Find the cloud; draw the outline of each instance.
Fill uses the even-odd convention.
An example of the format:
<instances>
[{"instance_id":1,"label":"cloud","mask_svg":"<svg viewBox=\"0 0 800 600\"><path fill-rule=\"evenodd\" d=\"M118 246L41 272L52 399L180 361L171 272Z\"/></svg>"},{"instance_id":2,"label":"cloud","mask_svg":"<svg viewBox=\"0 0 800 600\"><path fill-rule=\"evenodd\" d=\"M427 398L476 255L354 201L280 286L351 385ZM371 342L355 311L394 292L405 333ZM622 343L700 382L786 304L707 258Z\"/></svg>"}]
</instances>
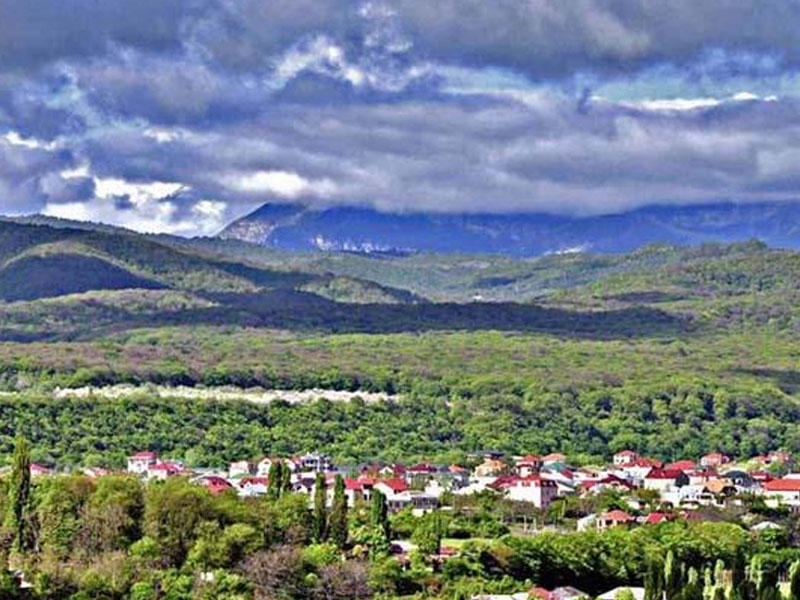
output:
<instances>
[{"instance_id":1,"label":"cloud","mask_svg":"<svg viewBox=\"0 0 800 600\"><path fill-rule=\"evenodd\" d=\"M265 201L296 201L317 205L354 204L394 211L543 211L563 213L608 213L646 204L792 198L800 179L800 103L800 4L793 0L726 0L651 2L644 0L438 0L213 0L0 1L0 213L43 211L61 216L96 219L140 229L187 234L207 233Z\"/></svg>"},{"instance_id":2,"label":"cloud","mask_svg":"<svg viewBox=\"0 0 800 600\"><path fill-rule=\"evenodd\" d=\"M296 173L282 170L273 170L271 171L257 171L250 173L244 173L236 175L224 175L223 180L224 184L236 191L251 193L260 193L273 194L281 198L294 199L303 196L313 196L330 197L336 190L336 186L330 179L311 181L300 176Z\"/></svg>"}]
</instances>

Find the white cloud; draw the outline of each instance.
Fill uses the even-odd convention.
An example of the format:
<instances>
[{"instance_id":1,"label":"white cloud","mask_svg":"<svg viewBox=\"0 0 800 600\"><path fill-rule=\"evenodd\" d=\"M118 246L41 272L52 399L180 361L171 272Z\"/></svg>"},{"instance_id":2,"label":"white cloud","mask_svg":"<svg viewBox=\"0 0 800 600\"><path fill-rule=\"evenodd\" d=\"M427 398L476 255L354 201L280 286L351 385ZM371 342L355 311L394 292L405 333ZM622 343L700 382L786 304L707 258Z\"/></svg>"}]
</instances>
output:
<instances>
[{"instance_id":1,"label":"white cloud","mask_svg":"<svg viewBox=\"0 0 800 600\"><path fill-rule=\"evenodd\" d=\"M296 173L282 170L263 170L250 173L245 173L234 175L227 175L223 177L224 184L233 190L250 193L260 193L273 194L283 198L292 199L307 195L326 197L335 193L337 188L335 183L329 179L309 180Z\"/></svg>"}]
</instances>

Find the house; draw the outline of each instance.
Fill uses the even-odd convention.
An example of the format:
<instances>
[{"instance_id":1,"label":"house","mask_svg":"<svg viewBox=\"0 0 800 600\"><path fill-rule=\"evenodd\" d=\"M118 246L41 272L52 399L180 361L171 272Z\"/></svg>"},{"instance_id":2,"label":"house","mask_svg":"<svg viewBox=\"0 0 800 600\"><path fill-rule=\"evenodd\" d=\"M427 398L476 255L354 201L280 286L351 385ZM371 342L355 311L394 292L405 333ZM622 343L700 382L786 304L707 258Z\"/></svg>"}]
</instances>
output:
<instances>
[{"instance_id":1,"label":"house","mask_svg":"<svg viewBox=\"0 0 800 600\"><path fill-rule=\"evenodd\" d=\"M387 496L387 506L389 511L393 513L400 511L406 508L411 508L413 513L418 516L427 512L433 511L438 508L439 504L438 498L419 491L406 490L391 496Z\"/></svg>"},{"instance_id":2,"label":"house","mask_svg":"<svg viewBox=\"0 0 800 600\"><path fill-rule=\"evenodd\" d=\"M390 511L396 512L409 505L412 502L410 496L400 496L408 492L408 486L404 479L396 478L391 479L381 480L374 483L373 489L379 491L384 494ZM436 499L437 504L438 506L438 499Z\"/></svg>"},{"instance_id":3,"label":"house","mask_svg":"<svg viewBox=\"0 0 800 600\"><path fill-rule=\"evenodd\" d=\"M164 481L169 477L178 475L182 473L183 469L181 465L175 463L165 462L158 462L155 464L150 466L145 475L148 480Z\"/></svg>"},{"instance_id":4,"label":"house","mask_svg":"<svg viewBox=\"0 0 800 600\"><path fill-rule=\"evenodd\" d=\"M317 452L313 452L302 456L298 460L301 472L308 472L323 473L333 470L333 464L330 457L324 454Z\"/></svg>"},{"instance_id":5,"label":"house","mask_svg":"<svg viewBox=\"0 0 800 600\"><path fill-rule=\"evenodd\" d=\"M532 475L527 477L522 477L512 476L510 480L504 481L498 485L494 484L490 486L503 491L507 499L514 501L531 503L537 508L542 509L546 509L558 495L558 487L555 482L536 475Z\"/></svg>"},{"instance_id":6,"label":"house","mask_svg":"<svg viewBox=\"0 0 800 600\"><path fill-rule=\"evenodd\" d=\"M150 467L156 464L158 460L158 456L155 452L145 451L141 451L127 458L127 472L135 474L142 475L147 473Z\"/></svg>"},{"instance_id":7,"label":"house","mask_svg":"<svg viewBox=\"0 0 800 600\"><path fill-rule=\"evenodd\" d=\"M715 453L705 454L700 460L700 465L703 467L709 467L716 468L728 464L731 460L729 456L716 452Z\"/></svg>"},{"instance_id":8,"label":"house","mask_svg":"<svg viewBox=\"0 0 800 600\"><path fill-rule=\"evenodd\" d=\"M622 526L626 526L635 522L635 518L623 510L615 509L602 514L597 517L596 523L597 529L602 531L611 527Z\"/></svg>"},{"instance_id":9,"label":"house","mask_svg":"<svg viewBox=\"0 0 800 600\"><path fill-rule=\"evenodd\" d=\"M245 476L238 479L236 483L237 491L238 494L243 497L258 497L266 495L268 489L269 481L267 477L253 476Z\"/></svg>"},{"instance_id":10,"label":"house","mask_svg":"<svg viewBox=\"0 0 800 600\"><path fill-rule=\"evenodd\" d=\"M517 474L521 477L526 477L530 475L535 475L539 473L543 465L542 459L538 456L533 454L528 454L517 460L515 466Z\"/></svg>"},{"instance_id":11,"label":"house","mask_svg":"<svg viewBox=\"0 0 800 600\"><path fill-rule=\"evenodd\" d=\"M640 458L637 453L629 450L626 450L615 453L613 457L613 462L614 466L620 467L625 466L632 465Z\"/></svg>"},{"instance_id":12,"label":"house","mask_svg":"<svg viewBox=\"0 0 800 600\"><path fill-rule=\"evenodd\" d=\"M786 477L766 482L763 486L763 495L777 499L782 503L800 505L800 478L793 478L788 476Z\"/></svg>"},{"instance_id":13,"label":"house","mask_svg":"<svg viewBox=\"0 0 800 600\"><path fill-rule=\"evenodd\" d=\"M697 465L694 461L688 460L679 460L674 462L667 464L664 468L668 470L678 470L686 472L691 472L697 470Z\"/></svg>"},{"instance_id":14,"label":"house","mask_svg":"<svg viewBox=\"0 0 800 600\"><path fill-rule=\"evenodd\" d=\"M408 467L405 471L405 479L409 482L425 482L440 472L439 468L433 465L426 463L419 463Z\"/></svg>"},{"instance_id":15,"label":"house","mask_svg":"<svg viewBox=\"0 0 800 600\"><path fill-rule=\"evenodd\" d=\"M661 492L673 487L681 487L689 484L689 478L683 471L677 470L670 470L653 468L645 477L643 483L643 488Z\"/></svg>"},{"instance_id":16,"label":"house","mask_svg":"<svg viewBox=\"0 0 800 600\"><path fill-rule=\"evenodd\" d=\"M239 476L250 475L254 473L254 465L248 461L243 460L241 461L236 461L229 464L228 475L231 479Z\"/></svg>"},{"instance_id":17,"label":"house","mask_svg":"<svg viewBox=\"0 0 800 600\"><path fill-rule=\"evenodd\" d=\"M348 506L353 507L358 501L370 501L375 483L375 480L365 477L360 477L357 479L345 479L344 482Z\"/></svg>"},{"instance_id":18,"label":"house","mask_svg":"<svg viewBox=\"0 0 800 600\"><path fill-rule=\"evenodd\" d=\"M474 475L479 478L486 477L494 477L502 475L508 471L508 466L502 460L491 458L486 458L483 463L477 466L474 470Z\"/></svg>"},{"instance_id":19,"label":"house","mask_svg":"<svg viewBox=\"0 0 800 600\"><path fill-rule=\"evenodd\" d=\"M195 479L195 482L205 487L213 494L219 494L225 491L234 489L232 484L222 477L215 475L205 475Z\"/></svg>"},{"instance_id":20,"label":"house","mask_svg":"<svg viewBox=\"0 0 800 600\"><path fill-rule=\"evenodd\" d=\"M642 524L647 525L655 525L666 522L672 521L674 517L671 513L657 512L651 512L642 522Z\"/></svg>"},{"instance_id":21,"label":"house","mask_svg":"<svg viewBox=\"0 0 800 600\"><path fill-rule=\"evenodd\" d=\"M610 474L602 478L594 480L585 480L581 483L581 487L585 494L596 494L609 489L619 491L625 493L629 492L633 489L633 485L627 481L613 474Z\"/></svg>"},{"instance_id":22,"label":"house","mask_svg":"<svg viewBox=\"0 0 800 600\"><path fill-rule=\"evenodd\" d=\"M734 470L728 471L720 475L720 479L717 481L725 481L738 488L751 488L755 486L754 478L747 472L738 469Z\"/></svg>"},{"instance_id":23,"label":"house","mask_svg":"<svg viewBox=\"0 0 800 600\"><path fill-rule=\"evenodd\" d=\"M566 463L566 456L561 453L551 453L541 458L543 465L550 465L556 463Z\"/></svg>"}]
</instances>

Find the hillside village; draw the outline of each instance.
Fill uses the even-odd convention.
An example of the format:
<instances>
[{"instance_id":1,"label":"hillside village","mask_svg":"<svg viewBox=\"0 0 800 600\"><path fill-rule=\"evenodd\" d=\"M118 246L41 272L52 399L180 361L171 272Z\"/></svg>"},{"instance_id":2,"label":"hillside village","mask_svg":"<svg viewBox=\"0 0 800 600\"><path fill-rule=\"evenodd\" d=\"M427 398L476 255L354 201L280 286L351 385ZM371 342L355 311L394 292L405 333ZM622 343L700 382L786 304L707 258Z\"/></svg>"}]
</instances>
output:
<instances>
[{"instance_id":1,"label":"hillside village","mask_svg":"<svg viewBox=\"0 0 800 600\"><path fill-rule=\"evenodd\" d=\"M324 473L330 503L334 479L338 475L343 477L349 505L370 500L374 489L383 492L391 512L409 509L418 515L439 508L445 509L460 498L487 493L511 502L521 503L542 514L561 498L588 498L608 491L618 495L627 507L596 514L589 514L577 520L577 529L593 527L600 529L620 525L651 524L678 518L696 519L704 506L719 509L759 499L768 507L800 512L800 473L791 472L794 463L791 453L777 451L742 462L720 453L710 453L696 460L686 459L667 463L626 450L614 454L610 464L598 467L570 465L563 453L506 457L500 452L487 452L473 469L458 465L413 464L370 464L347 468L337 467L329 456L316 452L296 457L269 457L256 462L241 460L230 463L227 471L185 468L181 463L162 460L155 452L143 451L128 457L127 471L149 481L163 481L169 477L185 476L214 493L230 492L243 497L258 497L268 494L270 475L278 463L289 471L291 491L314 497L316 474ZM32 468L33 475L45 475L49 470L35 463ZM102 469L84 469L86 475L101 476L107 472Z\"/></svg>"}]
</instances>

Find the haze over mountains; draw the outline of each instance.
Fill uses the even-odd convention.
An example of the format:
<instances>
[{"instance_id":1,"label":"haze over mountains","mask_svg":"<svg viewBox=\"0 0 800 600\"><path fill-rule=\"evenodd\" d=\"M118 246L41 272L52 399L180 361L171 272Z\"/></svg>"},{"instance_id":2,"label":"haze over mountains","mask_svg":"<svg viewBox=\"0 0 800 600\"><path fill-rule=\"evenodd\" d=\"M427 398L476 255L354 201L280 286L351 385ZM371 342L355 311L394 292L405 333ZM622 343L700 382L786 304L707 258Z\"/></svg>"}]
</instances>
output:
<instances>
[{"instance_id":1,"label":"haze over mountains","mask_svg":"<svg viewBox=\"0 0 800 600\"><path fill-rule=\"evenodd\" d=\"M600 253L625 253L649 244L697 245L706 242L729 243L757 238L773 247L800 248L800 203L790 202L751 204L720 203L700 206L651 206L620 214L583 217L560 216L542 213L522 214L445 214L423 213L389 214L366 208L340 207L315 209L299 204L266 204L252 213L232 223L219 234L221 238L239 240L290 251L326 250L370 253L375 252L414 252L485 253L525 256L581 251Z\"/></svg>"}]
</instances>

